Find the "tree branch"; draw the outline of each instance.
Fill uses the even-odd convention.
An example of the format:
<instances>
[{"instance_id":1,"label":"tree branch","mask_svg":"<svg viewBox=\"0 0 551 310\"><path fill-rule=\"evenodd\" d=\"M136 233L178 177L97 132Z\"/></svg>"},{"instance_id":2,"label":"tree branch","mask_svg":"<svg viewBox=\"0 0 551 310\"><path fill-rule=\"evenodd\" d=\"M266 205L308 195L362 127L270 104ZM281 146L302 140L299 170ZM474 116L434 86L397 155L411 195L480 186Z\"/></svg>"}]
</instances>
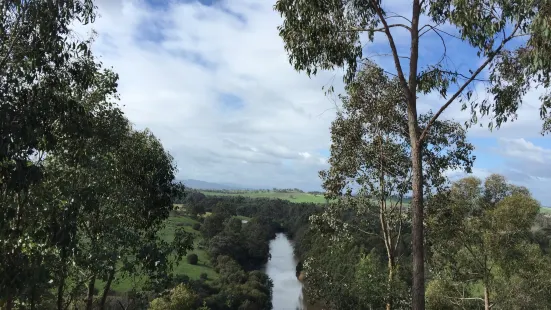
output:
<instances>
[{"instance_id":1,"label":"tree branch","mask_svg":"<svg viewBox=\"0 0 551 310\"><path fill-rule=\"evenodd\" d=\"M384 53L378 53L376 54L372 54L368 56L369 58L374 57L383 56L387 57L385 56L393 56L392 54ZM399 56L399 58L408 59L409 61L410 57L408 56Z\"/></svg>"},{"instance_id":2,"label":"tree branch","mask_svg":"<svg viewBox=\"0 0 551 310\"><path fill-rule=\"evenodd\" d=\"M400 82L408 99L415 95L410 92L409 88L408 83L405 78L402 67L401 67L399 55L392 35L390 31L390 28L384 16L381 8L379 4L375 0L371 0L372 5L373 5L380 20L384 27L384 31L388 39L390 47L391 48L395 64L397 70L397 74Z\"/></svg>"},{"instance_id":3,"label":"tree branch","mask_svg":"<svg viewBox=\"0 0 551 310\"><path fill-rule=\"evenodd\" d=\"M413 0L412 11L412 23L410 55L409 70L409 78L408 82L410 98L408 98L408 124L411 140L417 139L419 135L416 94L417 94L417 77L419 53L419 18L421 10L419 0ZM411 141L411 146L415 149L418 141ZM416 294L414 294L413 303L416 304ZM413 253L414 259L414 266L417 255ZM414 274L414 284L416 281L416 277ZM416 291L415 284L413 291ZM418 250L414 248L414 253ZM420 248L422 251L422 242ZM421 235L422 233L422 226L421 228Z\"/></svg>"},{"instance_id":4,"label":"tree branch","mask_svg":"<svg viewBox=\"0 0 551 310\"><path fill-rule=\"evenodd\" d=\"M431 30L433 30L437 32L440 32L457 39L462 40L463 40L463 38L440 29L436 26L433 26L429 24L427 24L420 28L420 31L426 27L431 27L431 29L429 29L423 32L420 36L420 37L425 34Z\"/></svg>"},{"instance_id":5,"label":"tree branch","mask_svg":"<svg viewBox=\"0 0 551 310\"><path fill-rule=\"evenodd\" d=\"M428 24L424 26L418 31L427 26L432 28L419 35L419 38L421 38L421 36L431 30L432 30L438 35L442 42L442 44L444 48L444 52L441 59L437 62L440 63L443 61L447 54L447 47L445 41L442 36L438 31L436 31L437 28L429 24Z\"/></svg>"},{"instance_id":6,"label":"tree branch","mask_svg":"<svg viewBox=\"0 0 551 310\"><path fill-rule=\"evenodd\" d=\"M421 142L426 138L431 127L436 120L443 112L465 89L470 83L476 79L477 75L485 69L485 68L495 57L503 48L507 42L511 40L520 26L520 21L519 21L510 35L506 39L502 41L498 48L489 55L485 62L481 65L479 67L464 84L460 87L448 101L442 106L440 108L430 120L418 140Z\"/></svg>"},{"instance_id":7,"label":"tree branch","mask_svg":"<svg viewBox=\"0 0 551 310\"><path fill-rule=\"evenodd\" d=\"M383 32L385 31L385 27L380 27L382 28L376 28L372 29L366 28L354 28L343 30L338 31L340 32L367 32L371 31L376 32ZM408 26L404 24L391 24L387 26L389 27L387 28L393 28L400 27L405 29L409 31L411 31L411 28Z\"/></svg>"},{"instance_id":8,"label":"tree branch","mask_svg":"<svg viewBox=\"0 0 551 310\"><path fill-rule=\"evenodd\" d=\"M386 16L387 19L394 18L401 18L405 20L411 24L412 23L411 20L406 17L395 12L387 12L392 14L394 15L390 15Z\"/></svg>"},{"instance_id":9,"label":"tree branch","mask_svg":"<svg viewBox=\"0 0 551 310\"><path fill-rule=\"evenodd\" d=\"M433 69L435 70L431 70L423 74L428 74L438 70L439 71L442 73L443 73L455 76L455 77L459 77L464 79L467 80L472 78L472 76L467 76L464 74L458 72L454 72L446 70L445 70ZM489 81L491 80L487 79L474 78L473 81L486 82L491 82Z\"/></svg>"}]
</instances>

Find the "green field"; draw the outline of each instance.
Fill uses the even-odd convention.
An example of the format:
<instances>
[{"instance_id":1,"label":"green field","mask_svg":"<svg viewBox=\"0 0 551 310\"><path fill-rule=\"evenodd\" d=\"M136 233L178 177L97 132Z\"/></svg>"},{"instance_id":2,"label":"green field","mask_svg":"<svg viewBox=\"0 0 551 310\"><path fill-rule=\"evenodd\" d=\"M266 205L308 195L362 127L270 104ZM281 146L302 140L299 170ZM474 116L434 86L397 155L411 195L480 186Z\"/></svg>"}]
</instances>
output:
<instances>
[{"instance_id":1,"label":"green field","mask_svg":"<svg viewBox=\"0 0 551 310\"><path fill-rule=\"evenodd\" d=\"M540 210L541 213L551 214L551 207L541 207Z\"/></svg>"},{"instance_id":2,"label":"green field","mask_svg":"<svg viewBox=\"0 0 551 310\"><path fill-rule=\"evenodd\" d=\"M211 196L241 196L253 198L268 198L288 200L289 201L299 203L325 203L326 201L323 195L315 195L307 193L295 192L259 192L251 191L243 193L220 192L208 191L201 191L203 194Z\"/></svg>"},{"instance_id":3,"label":"green field","mask_svg":"<svg viewBox=\"0 0 551 310\"><path fill-rule=\"evenodd\" d=\"M198 255L199 261L197 265L190 265L185 258L175 267L174 272L177 275L186 275L192 279L199 279L202 273L206 273L208 277L206 281L217 279L218 275L210 264L208 255L205 250L198 249L197 245L201 240L201 234L197 231L193 230L192 225L198 222L188 217L183 216L171 215L166 222L166 226L160 233L161 238L168 242L173 241L176 228L183 227L188 232L195 234L194 249L187 254L194 253ZM132 289L133 287L138 286L142 283L143 278L138 276L139 277L125 278L119 281L114 281L112 285L112 289L117 292L126 292ZM101 288L102 284L98 282L98 287Z\"/></svg>"}]
</instances>

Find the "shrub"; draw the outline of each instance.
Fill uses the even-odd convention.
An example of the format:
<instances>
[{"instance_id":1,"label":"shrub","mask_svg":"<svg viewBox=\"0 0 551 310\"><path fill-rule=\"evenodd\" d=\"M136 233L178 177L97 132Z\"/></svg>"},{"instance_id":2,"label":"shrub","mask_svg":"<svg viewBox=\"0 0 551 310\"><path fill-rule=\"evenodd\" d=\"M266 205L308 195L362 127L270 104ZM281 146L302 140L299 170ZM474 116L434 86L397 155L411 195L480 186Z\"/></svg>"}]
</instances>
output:
<instances>
[{"instance_id":1,"label":"shrub","mask_svg":"<svg viewBox=\"0 0 551 310\"><path fill-rule=\"evenodd\" d=\"M187 259L188 263L193 265L197 265L198 261L198 256L196 254L192 253L192 254L187 255Z\"/></svg>"},{"instance_id":2,"label":"shrub","mask_svg":"<svg viewBox=\"0 0 551 310\"><path fill-rule=\"evenodd\" d=\"M193 224L192 228L197 231L199 231L201 227L201 224L200 223L197 223Z\"/></svg>"},{"instance_id":3,"label":"shrub","mask_svg":"<svg viewBox=\"0 0 551 310\"><path fill-rule=\"evenodd\" d=\"M208 277L207 273L201 273L200 275L200 279L205 280L209 279L208 278Z\"/></svg>"},{"instance_id":4,"label":"shrub","mask_svg":"<svg viewBox=\"0 0 551 310\"><path fill-rule=\"evenodd\" d=\"M186 285L180 284L171 290L170 294L167 296L157 298L152 301L149 308L151 310L189 310L194 309L194 305L198 297L192 289Z\"/></svg>"}]
</instances>

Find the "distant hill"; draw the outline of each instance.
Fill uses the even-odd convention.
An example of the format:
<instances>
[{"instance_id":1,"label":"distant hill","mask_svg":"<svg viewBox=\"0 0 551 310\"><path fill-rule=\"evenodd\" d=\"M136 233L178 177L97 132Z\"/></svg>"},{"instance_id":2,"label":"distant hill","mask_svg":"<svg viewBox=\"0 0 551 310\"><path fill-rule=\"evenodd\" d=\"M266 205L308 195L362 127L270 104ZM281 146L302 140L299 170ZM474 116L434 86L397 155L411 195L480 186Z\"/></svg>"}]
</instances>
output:
<instances>
[{"instance_id":1,"label":"distant hill","mask_svg":"<svg viewBox=\"0 0 551 310\"><path fill-rule=\"evenodd\" d=\"M245 188L237 186L238 185L230 185L226 184L214 183L198 180L191 179L187 179L182 181L186 187L202 190L244 190Z\"/></svg>"}]
</instances>

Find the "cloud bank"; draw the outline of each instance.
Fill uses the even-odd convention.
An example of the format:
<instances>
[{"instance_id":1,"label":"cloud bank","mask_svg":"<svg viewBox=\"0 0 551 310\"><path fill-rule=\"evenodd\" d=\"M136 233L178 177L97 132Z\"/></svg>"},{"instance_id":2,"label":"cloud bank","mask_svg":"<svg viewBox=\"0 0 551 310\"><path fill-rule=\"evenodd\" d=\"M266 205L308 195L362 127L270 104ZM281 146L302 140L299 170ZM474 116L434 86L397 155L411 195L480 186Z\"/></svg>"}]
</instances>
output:
<instances>
[{"instance_id":1,"label":"cloud bank","mask_svg":"<svg viewBox=\"0 0 551 310\"><path fill-rule=\"evenodd\" d=\"M334 85L337 91L342 91L341 72L322 72L312 79L294 70L289 62L277 29L281 19L270 1L237 0L201 2L100 0L98 4L100 16L92 26L98 35L93 49L106 66L112 66L120 76L121 105L129 118L138 128L150 128L175 158L179 168L179 178L238 184L254 187L297 187L309 190L319 190L320 182L317 172L326 168L330 137L329 128L338 104L333 98L325 96L322 87ZM469 137L477 147L476 173L481 176L491 172L503 173L514 182L529 186L540 200L549 200L551 196L544 188L551 186L550 144L541 139L533 142L539 135L538 92L528 94L527 103L520 109L518 121L506 124L496 133L477 127L470 129ZM436 109L443 102L435 94L420 97L420 110ZM442 116L460 121L466 121L468 116L457 103ZM369 52L378 53L386 48L384 40L378 40ZM425 45L422 51L428 57L437 50ZM499 158L506 166L492 167L493 158ZM90 27L81 27L76 30L84 37Z\"/></svg>"}]
</instances>

